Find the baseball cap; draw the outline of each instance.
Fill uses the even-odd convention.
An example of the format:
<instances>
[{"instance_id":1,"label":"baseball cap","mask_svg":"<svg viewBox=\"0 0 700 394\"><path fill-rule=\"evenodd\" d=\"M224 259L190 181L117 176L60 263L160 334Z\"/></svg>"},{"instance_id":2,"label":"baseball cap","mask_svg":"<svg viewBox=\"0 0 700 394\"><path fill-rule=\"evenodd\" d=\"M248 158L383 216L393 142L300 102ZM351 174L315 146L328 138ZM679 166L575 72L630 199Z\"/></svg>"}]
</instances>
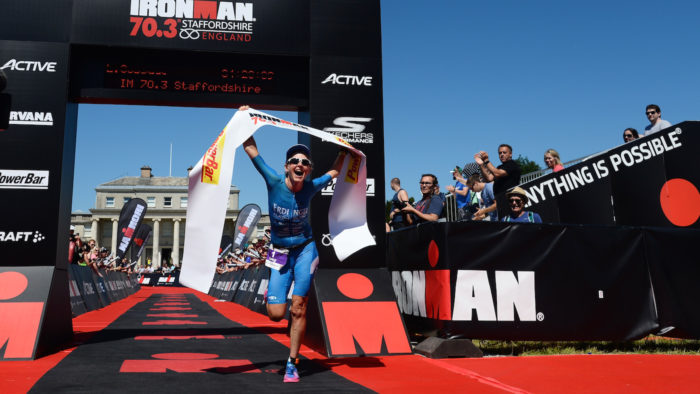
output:
<instances>
[{"instance_id":1,"label":"baseball cap","mask_svg":"<svg viewBox=\"0 0 700 394\"><path fill-rule=\"evenodd\" d=\"M307 158L311 159L311 153L309 148L305 145L301 144L297 144L289 148L286 154L286 159L284 160L287 160L295 155L295 154L300 153L304 154Z\"/></svg>"}]
</instances>

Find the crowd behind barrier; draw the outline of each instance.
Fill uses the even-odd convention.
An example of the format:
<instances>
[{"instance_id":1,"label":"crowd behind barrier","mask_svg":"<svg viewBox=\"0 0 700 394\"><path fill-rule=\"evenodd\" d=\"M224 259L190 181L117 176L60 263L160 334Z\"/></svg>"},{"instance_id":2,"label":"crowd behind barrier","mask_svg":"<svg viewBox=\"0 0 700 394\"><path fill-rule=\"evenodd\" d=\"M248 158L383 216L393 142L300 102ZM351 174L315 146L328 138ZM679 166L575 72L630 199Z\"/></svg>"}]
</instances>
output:
<instances>
[{"instance_id":1,"label":"crowd behind barrier","mask_svg":"<svg viewBox=\"0 0 700 394\"><path fill-rule=\"evenodd\" d=\"M398 178L392 178L391 188L396 192L391 201L392 205L386 227L387 231L397 230L406 226L432 221L494 221L537 222L536 215L523 209L528 205L526 193L522 189L513 196L505 196L506 192L516 187L548 174L560 171L567 167L576 165L592 157L592 155L563 163L557 151L553 149L547 149L544 153L545 169L523 174L518 161L513 159L513 148L507 144L501 144L498 148L498 153L501 164L497 166L491 161L488 154L483 150L476 153L473 162L468 162L462 167L457 166L451 171L454 183L445 187L447 193L443 192L437 176L430 174L423 174L420 179L421 198L413 204L409 204L409 197ZM640 135L635 128L626 128L622 134L624 144L649 136L670 127L670 122L662 119L659 105L651 104L646 107L645 114L649 123L645 128L645 133ZM443 204L434 203L439 199ZM497 210L497 215L489 213Z\"/></svg>"},{"instance_id":2,"label":"crowd behind barrier","mask_svg":"<svg viewBox=\"0 0 700 394\"><path fill-rule=\"evenodd\" d=\"M97 273L89 267L72 264L68 268L69 280L69 290L72 313L74 317L89 311L99 309L119 300L125 298L139 290L140 286L136 277L136 275L118 271L113 271L105 269L98 269Z\"/></svg>"}]
</instances>

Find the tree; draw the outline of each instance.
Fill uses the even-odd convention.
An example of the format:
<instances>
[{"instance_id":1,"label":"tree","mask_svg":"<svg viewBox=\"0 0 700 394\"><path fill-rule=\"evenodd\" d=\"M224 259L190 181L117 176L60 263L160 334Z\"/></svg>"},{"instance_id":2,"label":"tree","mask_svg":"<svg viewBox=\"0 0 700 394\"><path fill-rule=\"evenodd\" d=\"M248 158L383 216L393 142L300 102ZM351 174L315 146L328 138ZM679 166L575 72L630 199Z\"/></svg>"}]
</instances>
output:
<instances>
[{"instance_id":1,"label":"tree","mask_svg":"<svg viewBox=\"0 0 700 394\"><path fill-rule=\"evenodd\" d=\"M519 155L517 159L514 160L519 164L519 165L521 169L521 174L527 174L533 172L535 172L541 170L541 167L535 162L530 160L526 157Z\"/></svg>"}]
</instances>

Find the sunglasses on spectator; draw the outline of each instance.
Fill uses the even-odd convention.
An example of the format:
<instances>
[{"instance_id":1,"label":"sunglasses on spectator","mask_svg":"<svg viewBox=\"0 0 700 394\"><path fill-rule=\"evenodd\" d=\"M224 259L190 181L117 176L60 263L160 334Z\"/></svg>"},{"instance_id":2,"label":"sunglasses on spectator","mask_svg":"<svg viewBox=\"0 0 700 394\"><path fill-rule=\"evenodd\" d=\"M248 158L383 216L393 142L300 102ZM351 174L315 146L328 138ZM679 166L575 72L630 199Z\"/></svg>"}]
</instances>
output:
<instances>
[{"instance_id":1,"label":"sunglasses on spectator","mask_svg":"<svg viewBox=\"0 0 700 394\"><path fill-rule=\"evenodd\" d=\"M624 134L624 138L633 138L633 135L631 134Z\"/></svg>"},{"instance_id":2,"label":"sunglasses on spectator","mask_svg":"<svg viewBox=\"0 0 700 394\"><path fill-rule=\"evenodd\" d=\"M508 200L511 205L522 205L524 201L519 198L512 198Z\"/></svg>"},{"instance_id":3,"label":"sunglasses on spectator","mask_svg":"<svg viewBox=\"0 0 700 394\"><path fill-rule=\"evenodd\" d=\"M431 182L419 182L421 186L422 185L433 185L433 183Z\"/></svg>"},{"instance_id":4,"label":"sunglasses on spectator","mask_svg":"<svg viewBox=\"0 0 700 394\"><path fill-rule=\"evenodd\" d=\"M651 114L656 114L656 111L647 111L646 114L647 116Z\"/></svg>"},{"instance_id":5,"label":"sunglasses on spectator","mask_svg":"<svg viewBox=\"0 0 700 394\"><path fill-rule=\"evenodd\" d=\"M287 164L296 165L300 163L304 166L309 167L312 165L311 161L307 159L302 159L293 157L287 160Z\"/></svg>"}]
</instances>

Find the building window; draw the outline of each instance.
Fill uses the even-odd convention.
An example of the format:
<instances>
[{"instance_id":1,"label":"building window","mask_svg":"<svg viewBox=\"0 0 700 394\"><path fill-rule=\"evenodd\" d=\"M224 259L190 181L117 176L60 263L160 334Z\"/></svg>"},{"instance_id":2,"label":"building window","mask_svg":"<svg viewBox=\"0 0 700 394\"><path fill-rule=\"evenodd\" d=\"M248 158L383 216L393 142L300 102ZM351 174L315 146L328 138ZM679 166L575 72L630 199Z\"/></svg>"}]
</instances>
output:
<instances>
[{"instance_id":1,"label":"building window","mask_svg":"<svg viewBox=\"0 0 700 394\"><path fill-rule=\"evenodd\" d=\"M156 198L154 197L147 197L147 206L151 208L154 208L156 205Z\"/></svg>"},{"instance_id":2,"label":"building window","mask_svg":"<svg viewBox=\"0 0 700 394\"><path fill-rule=\"evenodd\" d=\"M123 199L123 203L126 205L131 199L131 197L124 197Z\"/></svg>"},{"instance_id":3,"label":"building window","mask_svg":"<svg viewBox=\"0 0 700 394\"><path fill-rule=\"evenodd\" d=\"M164 206L167 207L171 207L172 205L172 197L164 197Z\"/></svg>"},{"instance_id":4,"label":"building window","mask_svg":"<svg viewBox=\"0 0 700 394\"><path fill-rule=\"evenodd\" d=\"M181 197L180 200L180 207L183 208L187 208L188 204L188 197Z\"/></svg>"},{"instance_id":5,"label":"building window","mask_svg":"<svg viewBox=\"0 0 700 394\"><path fill-rule=\"evenodd\" d=\"M106 197L106 205L105 203L106 208L113 208L114 206L114 197Z\"/></svg>"}]
</instances>

